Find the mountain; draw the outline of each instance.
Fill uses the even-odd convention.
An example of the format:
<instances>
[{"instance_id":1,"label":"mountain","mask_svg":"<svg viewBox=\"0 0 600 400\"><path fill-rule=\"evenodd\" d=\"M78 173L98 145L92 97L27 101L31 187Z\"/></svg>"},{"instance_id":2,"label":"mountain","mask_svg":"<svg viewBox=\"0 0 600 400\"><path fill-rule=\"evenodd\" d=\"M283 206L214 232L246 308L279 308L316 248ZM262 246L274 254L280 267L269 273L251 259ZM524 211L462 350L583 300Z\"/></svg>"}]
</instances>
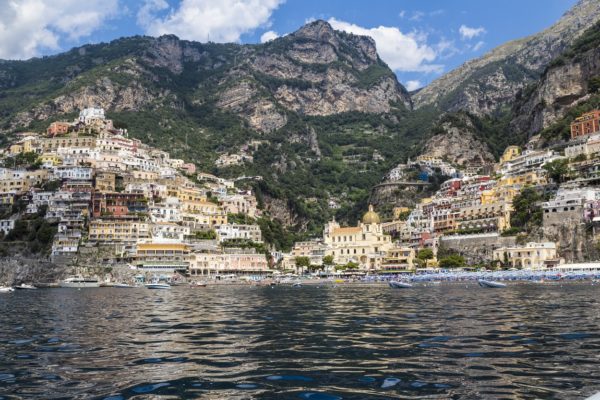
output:
<instances>
[{"instance_id":1,"label":"mountain","mask_svg":"<svg viewBox=\"0 0 600 400\"><path fill-rule=\"evenodd\" d=\"M322 222L334 214L340 219L353 220L366 205L370 187L377 183L389 167L400 160L419 141L428 119L428 112L413 113L409 94L377 54L375 43L371 38L336 31L325 21L315 21L288 35L260 45L200 43L182 40L170 35L157 38L135 36L101 44L83 46L58 55L22 61L0 61L0 131L4 140L15 132L26 130L42 130L53 120L70 119L82 108L90 106L103 107L117 127L128 128L129 134L157 147L168 149L173 156L194 161L203 169L225 176L260 175L264 180L253 185L263 205L271 215L298 230L320 231Z\"/></svg>"},{"instance_id":2,"label":"mountain","mask_svg":"<svg viewBox=\"0 0 600 400\"><path fill-rule=\"evenodd\" d=\"M335 31L325 21L314 21L292 34L262 45L204 44L180 40L174 36L163 36L159 38L137 37L118 40L106 45L85 46L57 56L27 61L3 62L0 66L0 86L4 99L24 94L24 101L8 104L1 101L9 128L23 127L36 120L46 120L52 115L70 113L92 103L114 111L134 111L164 106L175 109L210 105L219 111L232 113L243 119L250 128L260 132L274 131L286 125L289 112L313 116L323 116L346 112L384 113L394 106L412 107L408 92L397 81L393 72L378 57L373 39Z\"/></svg>"},{"instance_id":3,"label":"mountain","mask_svg":"<svg viewBox=\"0 0 600 400\"><path fill-rule=\"evenodd\" d=\"M563 139L568 138L570 133L569 126L571 121L582 113L600 107L600 21L583 33L565 52L551 62L538 81L530 86L519 96L513 108L514 117L510 124L513 130L525 132L530 136L548 129L545 133L546 138Z\"/></svg>"},{"instance_id":4,"label":"mountain","mask_svg":"<svg viewBox=\"0 0 600 400\"><path fill-rule=\"evenodd\" d=\"M425 106L434 106L443 111L467 111L476 115L489 115L506 106L510 106L516 94L541 76L548 63L562 53L582 32L591 27L600 17L600 0L581 0L570 10L565 13L560 20L549 28L537 34L521 39L509 42L498 47L481 57L467 62L461 66L437 79L427 86L413 95L414 108L421 108Z\"/></svg>"}]
</instances>

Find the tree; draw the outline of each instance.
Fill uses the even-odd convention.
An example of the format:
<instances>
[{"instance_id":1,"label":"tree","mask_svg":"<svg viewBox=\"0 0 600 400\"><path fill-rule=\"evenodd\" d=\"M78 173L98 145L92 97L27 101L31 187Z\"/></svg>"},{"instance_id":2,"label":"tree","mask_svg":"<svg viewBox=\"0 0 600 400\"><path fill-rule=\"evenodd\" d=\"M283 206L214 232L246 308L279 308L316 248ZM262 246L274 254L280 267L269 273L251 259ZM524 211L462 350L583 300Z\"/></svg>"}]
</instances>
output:
<instances>
[{"instance_id":1,"label":"tree","mask_svg":"<svg viewBox=\"0 0 600 400\"><path fill-rule=\"evenodd\" d=\"M539 204L543 199L535 189L531 187L525 187L513 200L513 212L511 215L511 226L514 228L518 228L530 230L534 227L541 226L543 215L543 210Z\"/></svg>"},{"instance_id":2,"label":"tree","mask_svg":"<svg viewBox=\"0 0 600 400\"><path fill-rule=\"evenodd\" d=\"M464 257L456 254L454 254L443 258L439 260L439 267L445 269L460 268L465 266L466 264Z\"/></svg>"},{"instance_id":3,"label":"tree","mask_svg":"<svg viewBox=\"0 0 600 400\"><path fill-rule=\"evenodd\" d=\"M295 258L295 263L297 268L302 268L300 269L308 268L310 265L310 261L309 257L305 256L298 256L296 257Z\"/></svg>"},{"instance_id":4,"label":"tree","mask_svg":"<svg viewBox=\"0 0 600 400\"><path fill-rule=\"evenodd\" d=\"M561 183L569 172L568 161L567 159L558 159L545 164L542 168L547 171L550 178L557 183Z\"/></svg>"},{"instance_id":5,"label":"tree","mask_svg":"<svg viewBox=\"0 0 600 400\"><path fill-rule=\"evenodd\" d=\"M428 248L424 248L424 249L419 250L417 254L417 257L419 260L426 261L434 258L434 255L432 249Z\"/></svg>"},{"instance_id":6,"label":"tree","mask_svg":"<svg viewBox=\"0 0 600 400\"><path fill-rule=\"evenodd\" d=\"M323 265L328 267L333 265L334 263L334 257L331 255L326 255L325 257L324 255L322 262L323 260Z\"/></svg>"}]
</instances>

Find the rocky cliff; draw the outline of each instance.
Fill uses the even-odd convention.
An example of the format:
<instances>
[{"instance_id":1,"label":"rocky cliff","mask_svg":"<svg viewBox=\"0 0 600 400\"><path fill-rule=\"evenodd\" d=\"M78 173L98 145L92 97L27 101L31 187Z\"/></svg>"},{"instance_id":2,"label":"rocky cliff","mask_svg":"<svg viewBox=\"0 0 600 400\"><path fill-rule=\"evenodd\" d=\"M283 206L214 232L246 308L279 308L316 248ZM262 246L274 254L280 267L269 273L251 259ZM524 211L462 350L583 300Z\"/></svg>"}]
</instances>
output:
<instances>
[{"instance_id":1,"label":"rocky cliff","mask_svg":"<svg viewBox=\"0 0 600 400\"><path fill-rule=\"evenodd\" d=\"M426 143L422 154L445 160L451 164L463 167L493 163L495 160L486 143L477 138L477 129L469 116L463 113L451 115L445 115L434 129L434 134Z\"/></svg>"},{"instance_id":2,"label":"rocky cliff","mask_svg":"<svg viewBox=\"0 0 600 400\"><path fill-rule=\"evenodd\" d=\"M587 31L571 46L561 55L553 61L545 71L540 80L531 86L520 97L514 108L514 118L511 124L514 130L526 132L530 135L537 133L548 127L564 117L567 111L590 100L600 90L600 22Z\"/></svg>"},{"instance_id":3,"label":"rocky cliff","mask_svg":"<svg viewBox=\"0 0 600 400\"><path fill-rule=\"evenodd\" d=\"M478 115L490 114L502 106L512 103L516 94L526 86L539 78L548 63L561 53L587 29L591 27L600 17L600 0L581 0L556 23L549 28L537 34L501 45L483 56L466 63L436 80L413 96L414 104L417 108L432 104L443 111L456 111L463 110Z\"/></svg>"},{"instance_id":4,"label":"rocky cliff","mask_svg":"<svg viewBox=\"0 0 600 400\"><path fill-rule=\"evenodd\" d=\"M5 115L9 129L23 128L33 121L48 119L51 115L71 113L87 105L101 106L110 111L136 111L161 107L183 109L186 105L209 106L234 114L246 121L250 128L260 132L274 131L286 125L289 112L312 116L324 116L347 112L385 113L398 104L411 109L411 99L393 73L378 56L373 39L336 31L325 21L314 21L294 33L261 45L203 44L181 40L171 35L158 38L138 37L118 40L107 45L87 46L41 60L0 63L0 85L13 92L25 92L29 95L25 104L11 104ZM55 73L45 78L64 85L43 84L43 90L31 91L32 87L41 83L35 75L28 76L18 71L36 68L44 64ZM49 64L57 64L56 71Z\"/></svg>"}]
</instances>

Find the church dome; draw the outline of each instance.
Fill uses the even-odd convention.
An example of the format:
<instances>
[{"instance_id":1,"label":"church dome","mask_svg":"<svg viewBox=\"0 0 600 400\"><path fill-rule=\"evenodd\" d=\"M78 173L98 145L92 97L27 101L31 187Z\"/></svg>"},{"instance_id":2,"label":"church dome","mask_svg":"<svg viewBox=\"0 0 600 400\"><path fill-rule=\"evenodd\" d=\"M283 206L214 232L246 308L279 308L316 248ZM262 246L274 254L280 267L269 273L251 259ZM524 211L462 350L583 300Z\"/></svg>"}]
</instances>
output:
<instances>
[{"instance_id":1,"label":"church dome","mask_svg":"<svg viewBox=\"0 0 600 400\"><path fill-rule=\"evenodd\" d=\"M375 212L372 205L369 205L369 210L364 215L362 219L363 224L378 224L380 223L380 219L379 215Z\"/></svg>"}]
</instances>

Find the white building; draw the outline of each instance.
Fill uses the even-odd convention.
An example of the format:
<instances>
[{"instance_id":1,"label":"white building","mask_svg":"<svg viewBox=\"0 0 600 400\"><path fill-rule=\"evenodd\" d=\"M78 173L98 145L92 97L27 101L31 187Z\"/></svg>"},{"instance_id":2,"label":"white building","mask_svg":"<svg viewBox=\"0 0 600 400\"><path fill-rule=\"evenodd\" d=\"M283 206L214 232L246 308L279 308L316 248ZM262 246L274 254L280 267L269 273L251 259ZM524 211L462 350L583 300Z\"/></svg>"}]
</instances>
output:
<instances>
[{"instance_id":1,"label":"white building","mask_svg":"<svg viewBox=\"0 0 600 400\"><path fill-rule=\"evenodd\" d=\"M4 220L0 220L0 231L2 231L4 235L8 234L12 229L14 229L15 224L15 220L13 219L6 219Z\"/></svg>"},{"instance_id":2,"label":"white building","mask_svg":"<svg viewBox=\"0 0 600 400\"><path fill-rule=\"evenodd\" d=\"M56 177L63 179L67 179L88 180L92 179L93 169L89 167L67 166L62 166L53 168L53 172Z\"/></svg>"},{"instance_id":3,"label":"white building","mask_svg":"<svg viewBox=\"0 0 600 400\"><path fill-rule=\"evenodd\" d=\"M240 239L249 240L258 243L262 242L262 236L260 228L258 225L232 224L222 224L216 231L219 242L222 242L226 240L233 240Z\"/></svg>"},{"instance_id":4,"label":"white building","mask_svg":"<svg viewBox=\"0 0 600 400\"><path fill-rule=\"evenodd\" d=\"M95 120L105 120L105 112L103 108L96 108L90 107L92 108L85 108L80 111L79 117L79 121L87 125L91 124Z\"/></svg>"},{"instance_id":5,"label":"white building","mask_svg":"<svg viewBox=\"0 0 600 400\"><path fill-rule=\"evenodd\" d=\"M151 232L153 240L172 240L176 241L181 242L185 239L185 237L190 235L190 229L188 226L184 226L173 223L165 222L156 222L151 225Z\"/></svg>"},{"instance_id":6,"label":"white building","mask_svg":"<svg viewBox=\"0 0 600 400\"><path fill-rule=\"evenodd\" d=\"M182 221L181 204L180 200L176 197L167 197L162 203L151 205L149 209L151 220L153 222L165 222L176 223Z\"/></svg>"}]
</instances>

